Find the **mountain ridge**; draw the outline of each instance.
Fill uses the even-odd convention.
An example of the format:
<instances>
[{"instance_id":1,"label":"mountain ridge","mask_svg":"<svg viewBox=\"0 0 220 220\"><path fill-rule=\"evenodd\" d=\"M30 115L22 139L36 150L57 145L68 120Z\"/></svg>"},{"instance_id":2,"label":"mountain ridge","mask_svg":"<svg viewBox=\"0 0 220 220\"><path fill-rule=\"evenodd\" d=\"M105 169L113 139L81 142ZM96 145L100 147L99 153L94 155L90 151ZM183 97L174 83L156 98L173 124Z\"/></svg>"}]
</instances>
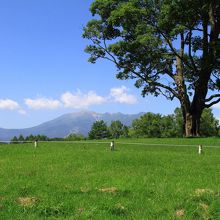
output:
<instances>
[{"instance_id":1,"label":"mountain ridge","mask_svg":"<svg viewBox=\"0 0 220 220\"><path fill-rule=\"evenodd\" d=\"M130 126L133 120L140 117L145 112L141 112L136 114L124 114L119 112L115 113L100 113L89 111L83 111L79 112L73 113L68 113L60 116L54 119L29 128L14 129L10 129L0 128L0 140L3 141L9 140L16 136L22 135L25 137L31 135L45 135L49 137L49 138L60 137L62 138L65 137L71 133L79 133L87 136L90 130L93 123L98 120L103 120L109 125L111 121L120 120L124 125Z\"/></svg>"}]
</instances>

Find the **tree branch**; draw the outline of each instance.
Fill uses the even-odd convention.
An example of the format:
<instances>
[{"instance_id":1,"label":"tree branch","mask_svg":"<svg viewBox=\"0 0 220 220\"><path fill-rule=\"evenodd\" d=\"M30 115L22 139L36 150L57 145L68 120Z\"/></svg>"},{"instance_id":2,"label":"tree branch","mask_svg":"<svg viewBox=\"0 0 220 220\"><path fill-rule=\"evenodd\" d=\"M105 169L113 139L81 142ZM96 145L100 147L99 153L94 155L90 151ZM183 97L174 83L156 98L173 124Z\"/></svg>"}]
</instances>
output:
<instances>
[{"instance_id":1,"label":"tree branch","mask_svg":"<svg viewBox=\"0 0 220 220\"><path fill-rule=\"evenodd\" d=\"M184 59L184 56L181 56L176 50L173 46L172 43L171 43L169 38L167 38L167 36L162 32L158 29L157 30L163 37L169 46L174 55L176 56L184 62L186 66L187 66L191 69L193 69L193 67L188 63L190 62L186 62L188 61Z\"/></svg>"},{"instance_id":2,"label":"tree branch","mask_svg":"<svg viewBox=\"0 0 220 220\"><path fill-rule=\"evenodd\" d=\"M165 85L158 82L154 82L154 86L155 85L162 88L167 90L172 93L175 97L179 99L179 96L177 92L168 86ZM135 74L136 75L144 81L150 84L152 83L152 81L147 79L142 76L140 76L142 75L134 71L132 71L134 75Z\"/></svg>"},{"instance_id":3,"label":"tree branch","mask_svg":"<svg viewBox=\"0 0 220 220\"><path fill-rule=\"evenodd\" d=\"M198 72L198 70L196 66L193 58L192 55L191 50L192 52L192 31L190 28L189 35L189 43L188 52L190 60L192 64L193 68L195 72Z\"/></svg>"},{"instance_id":4,"label":"tree branch","mask_svg":"<svg viewBox=\"0 0 220 220\"><path fill-rule=\"evenodd\" d=\"M210 103L205 105L205 108L209 108L214 105L218 103L219 101L220 103L220 98Z\"/></svg>"},{"instance_id":5,"label":"tree branch","mask_svg":"<svg viewBox=\"0 0 220 220\"><path fill-rule=\"evenodd\" d=\"M117 67L118 68L126 68L120 64L119 63L115 58L109 51L104 38L103 38L104 46L101 45L94 41L92 42L95 44L101 49L105 51L111 58L104 56L103 58L108 60L114 63ZM174 90L168 86L165 85L155 81L153 82L155 86L160 87L168 91L173 94L173 96L179 99L179 94ZM133 74L137 76L145 82L149 83L150 85L152 82L152 80L148 79L145 77L144 77L139 73L131 69L129 71L133 73ZM166 72L166 74L170 76L173 80L174 78L174 77ZM161 71L157 73L161 73L164 71ZM148 69L150 69L149 67Z\"/></svg>"},{"instance_id":6,"label":"tree branch","mask_svg":"<svg viewBox=\"0 0 220 220\"><path fill-rule=\"evenodd\" d=\"M159 91L160 91L160 93L166 98L168 99L173 100L175 96L172 93L170 94L171 93L167 94L167 93L164 93L164 91L162 89L158 88ZM172 94L172 95L171 94Z\"/></svg>"},{"instance_id":7,"label":"tree branch","mask_svg":"<svg viewBox=\"0 0 220 220\"><path fill-rule=\"evenodd\" d=\"M216 98L220 97L220 94L214 94L216 95L211 95L209 98L205 99L205 102L208 102L215 98Z\"/></svg>"}]
</instances>

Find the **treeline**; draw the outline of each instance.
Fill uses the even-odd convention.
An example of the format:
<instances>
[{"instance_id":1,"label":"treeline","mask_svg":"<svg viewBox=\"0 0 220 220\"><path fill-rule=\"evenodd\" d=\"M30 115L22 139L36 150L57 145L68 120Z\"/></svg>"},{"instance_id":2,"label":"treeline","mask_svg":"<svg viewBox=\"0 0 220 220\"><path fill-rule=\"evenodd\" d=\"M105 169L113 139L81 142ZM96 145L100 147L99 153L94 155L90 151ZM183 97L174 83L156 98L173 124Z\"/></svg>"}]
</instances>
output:
<instances>
[{"instance_id":1,"label":"treeline","mask_svg":"<svg viewBox=\"0 0 220 220\"><path fill-rule=\"evenodd\" d=\"M183 137L183 130L184 132L182 113L178 107L173 114L168 115L164 116L160 114L151 113L147 113L132 122L132 125L129 127L125 125L120 121L112 121L108 127L107 123L102 120L94 122L88 134L88 137L78 134L73 133L64 138L49 138L44 135L36 135L38 136L31 135L24 138L21 134L19 137L14 137L11 141L14 143L28 141L32 142L36 140L41 141L77 141L89 139L106 139L113 138L115 139L124 137L128 138L151 137L155 137L159 138L164 137ZM201 119L200 134L204 137L216 136L220 136L219 122L214 116L211 109L204 109Z\"/></svg>"},{"instance_id":2,"label":"treeline","mask_svg":"<svg viewBox=\"0 0 220 220\"><path fill-rule=\"evenodd\" d=\"M135 137L137 138L142 137L155 137L159 138L166 137L183 137L184 128L183 127L183 121L181 109L177 108L173 114L168 115L164 116L160 114L151 113L147 113L137 119L135 119L130 127L125 126L119 121L113 121L109 127L107 125L104 121L96 121L93 125L89 133L88 139L102 139L106 138ZM204 109L201 119L200 133L202 137L216 136L220 136L219 129L219 122L214 116L211 109Z\"/></svg>"},{"instance_id":3,"label":"treeline","mask_svg":"<svg viewBox=\"0 0 220 220\"><path fill-rule=\"evenodd\" d=\"M87 138L80 134L73 134L75 133L71 134L64 138L60 138L54 137L56 138L50 138L44 135L32 135L32 134L28 136L24 137L23 135L19 135L19 137L14 136L11 140L11 143L21 143L26 142L43 141L75 141L86 140Z\"/></svg>"},{"instance_id":4,"label":"treeline","mask_svg":"<svg viewBox=\"0 0 220 220\"><path fill-rule=\"evenodd\" d=\"M51 139L44 135L36 135L36 136L31 134L31 135L24 137L23 135L19 135L19 137L15 136L11 139L11 142L14 143L31 142L36 141L36 140L39 141L47 141L51 140Z\"/></svg>"},{"instance_id":5,"label":"treeline","mask_svg":"<svg viewBox=\"0 0 220 220\"><path fill-rule=\"evenodd\" d=\"M181 109L177 108L176 110L175 108L174 114L163 116L161 114L147 113L139 118L139 119L134 120L131 127L129 131L129 136L134 137L183 137L184 130L183 125L183 121ZM203 112L201 119L200 131L200 135L203 137L215 136L219 136L219 122L214 116L211 109L205 109Z\"/></svg>"}]
</instances>

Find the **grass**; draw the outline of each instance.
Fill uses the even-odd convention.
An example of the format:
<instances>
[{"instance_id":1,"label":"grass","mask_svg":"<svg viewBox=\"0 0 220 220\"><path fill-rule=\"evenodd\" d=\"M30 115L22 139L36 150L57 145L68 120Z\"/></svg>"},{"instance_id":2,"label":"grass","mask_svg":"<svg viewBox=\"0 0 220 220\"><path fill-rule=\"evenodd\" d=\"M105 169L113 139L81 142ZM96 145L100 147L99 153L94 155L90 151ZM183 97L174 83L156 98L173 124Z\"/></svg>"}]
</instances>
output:
<instances>
[{"instance_id":1,"label":"grass","mask_svg":"<svg viewBox=\"0 0 220 220\"><path fill-rule=\"evenodd\" d=\"M160 220L169 219L220 219L220 147L205 148L205 152L202 156L197 154L197 148L192 146L173 146L174 144L207 145L220 146L220 139L153 139L121 140L116 143L116 151L109 152L109 141L102 143L93 142L93 144L85 143L40 143L39 148L34 149L33 144L0 145L0 219L23 219L27 220L32 219L73 219L112 219L141 220L156 219ZM135 142L143 143L138 145L131 144ZM154 146L146 144L158 144ZM168 144L164 146L159 144Z\"/></svg>"}]
</instances>

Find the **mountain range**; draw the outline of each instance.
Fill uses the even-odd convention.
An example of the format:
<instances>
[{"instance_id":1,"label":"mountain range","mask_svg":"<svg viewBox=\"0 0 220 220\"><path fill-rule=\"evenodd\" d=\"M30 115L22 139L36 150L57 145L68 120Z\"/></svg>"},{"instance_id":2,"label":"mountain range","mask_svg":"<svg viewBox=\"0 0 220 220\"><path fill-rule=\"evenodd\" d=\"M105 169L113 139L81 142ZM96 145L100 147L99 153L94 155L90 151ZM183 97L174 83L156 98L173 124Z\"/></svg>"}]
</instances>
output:
<instances>
[{"instance_id":1,"label":"mountain range","mask_svg":"<svg viewBox=\"0 0 220 220\"><path fill-rule=\"evenodd\" d=\"M138 118L145 113L134 114L112 113L104 113L104 114L87 111L82 112L65 114L55 119L41 124L37 126L23 129L8 129L0 128L0 140L3 141L9 140L16 136L22 135L25 137L31 135L45 135L50 138L59 137L65 137L72 133L82 134L87 137L93 123L98 120L103 120L109 125L111 121L120 120L124 125L130 126L133 120Z\"/></svg>"}]
</instances>

